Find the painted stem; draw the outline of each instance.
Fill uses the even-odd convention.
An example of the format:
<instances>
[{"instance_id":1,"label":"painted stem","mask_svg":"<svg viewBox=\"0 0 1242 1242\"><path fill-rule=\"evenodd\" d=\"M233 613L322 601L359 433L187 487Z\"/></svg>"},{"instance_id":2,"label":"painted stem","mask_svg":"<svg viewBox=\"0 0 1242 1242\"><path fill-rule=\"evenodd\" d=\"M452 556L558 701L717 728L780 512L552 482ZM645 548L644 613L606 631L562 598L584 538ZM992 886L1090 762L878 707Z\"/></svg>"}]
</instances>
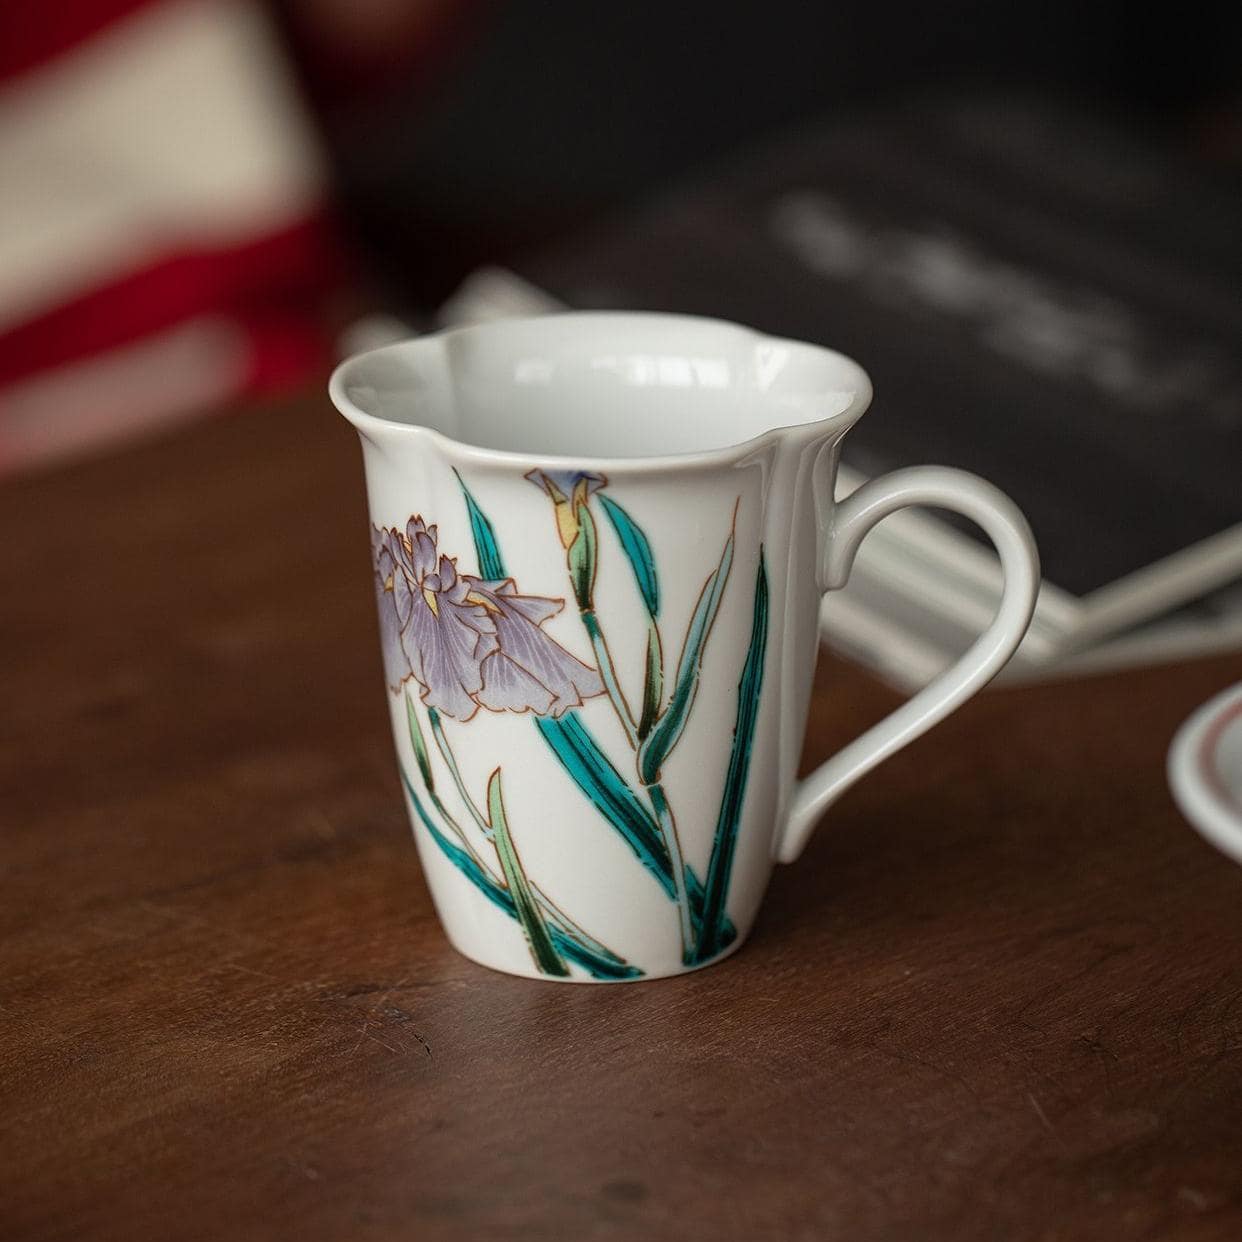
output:
<instances>
[{"instance_id":1,"label":"painted stem","mask_svg":"<svg viewBox=\"0 0 1242 1242\"><path fill-rule=\"evenodd\" d=\"M510 917L516 918L516 907L506 886L487 869L482 867L461 847L453 842L439 829L422 803L402 763L401 774L407 798L430 836L442 853L481 894ZM564 956L577 963L598 979L631 979L641 977L643 972L604 948L591 948L555 923L551 928L553 942Z\"/></svg>"},{"instance_id":2,"label":"painted stem","mask_svg":"<svg viewBox=\"0 0 1242 1242\"><path fill-rule=\"evenodd\" d=\"M675 820L662 783L658 781L645 787L655 813L670 856L679 919L684 961L688 963L692 960L694 951L694 932L686 883L684 862Z\"/></svg>"},{"instance_id":3,"label":"painted stem","mask_svg":"<svg viewBox=\"0 0 1242 1242\"><path fill-rule=\"evenodd\" d=\"M487 839L494 842L494 831L468 792L436 709L429 709L428 717L438 750L448 769L460 796L475 822ZM573 920L533 881L528 881L530 888L548 917L563 930L581 939L584 944L599 951L610 952L602 943L596 940ZM473 860L499 882L492 869L474 850L457 821L444 806L434 789L429 789L429 794L436 808L444 819L454 830L465 849Z\"/></svg>"},{"instance_id":4,"label":"painted stem","mask_svg":"<svg viewBox=\"0 0 1242 1242\"><path fill-rule=\"evenodd\" d=\"M476 850L465 834L461 826L445 805L434 788L428 788L427 792L433 805L446 825L450 828L469 857L490 874L495 879L496 877L490 866Z\"/></svg>"},{"instance_id":5,"label":"painted stem","mask_svg":"<svg viewBox=\"0 0 1242 1242\"><path fill-rule=\"evenodd\" d=\"M684 862L674 817L661 780L643 785L652 806L670 861L674 891L673 896L677 906L684 958L688 960L694 950L694 927L686 884ZM607 694L624 729L631 748L637 753L641 744L639 732L619 684L609 648L594 610L582 607L580 614L594 651Z\"/></svg>"},{"instance_id":6,"label":"painted stem","mask_svg":"<svg viewBox=\"0 0 1242 1242\"><path fill-rule=\"evenodd\" d=\"M428 713L429 722L440 753L446 764L459 794L475 822L488 840L493 840L493 829L474 802L467 790L451 748L445 736L438 712L432 708Z\"/></svg>"},{"instance_id":7,"label":"painted stem","mask_svg":"<svg viewBox=\"0 0 1242 1242\"><path fill-rule=\"evenodd\" d=\"M608 697L621 723L631 747L636 750L640 740L637 725L620 685L610 651L603 635L597 616L592 609L581 609L580 614L591 644Z\"/></svg>"},{"instance_id":8,"label":"painted stem","mask_svg":"<svg viewBox=\"0 0 1242 1242\"><path fill-rule=\"evenodd\" d=\"M530 886L547 918L563 932L575 938L588 948L600 953L611 953L606 946L592 936L569 916L534 882L530 880ZM426 790L434 807L469 858L495 883L504 885L503 876L497 874L483 856L477 852L459 823L433 788Z\"/></svg>"}]
</instances>

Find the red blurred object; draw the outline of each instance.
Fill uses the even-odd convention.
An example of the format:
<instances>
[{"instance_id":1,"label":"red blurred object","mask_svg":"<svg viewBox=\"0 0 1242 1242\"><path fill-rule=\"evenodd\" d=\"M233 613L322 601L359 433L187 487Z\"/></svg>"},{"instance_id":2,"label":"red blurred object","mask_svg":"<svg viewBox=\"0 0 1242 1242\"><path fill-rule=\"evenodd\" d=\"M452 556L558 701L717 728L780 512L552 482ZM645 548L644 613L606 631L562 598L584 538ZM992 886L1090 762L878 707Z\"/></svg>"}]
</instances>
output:
<instances>
[{"instance_id":1,"label":"red blurred object","mask_svg":"<svg viewBox=\"0 0 1242 1242\"><path fill-rule=\"evenodd\" d=\"M255 353L251 374L256 387L270 388L304 379L305 369L290 368L290 359L300 356L312 369L327 359L328 343L321 316L308 316L305 309L343 269L339 247L323 219L317 217L233 246L165 253L151 265L129 272L0 335L0 388L47 369L64 366L77 358L117 348L196 315L212 312L229 316L254 328L257 336L281 340L280 363ZM289 347L294 340L302 342L295 351Z\"/></svg>"},{"instance_id":2,"label":"red blurred object","mask_svg":"<svg viewBox=\"0 0 1242 1242\"><path fill-rule=\"evenodd\" d=\"M0 7L0 82L37 67L102 32L111 24L150 4L156 0L60 0L54 5L13 4Z\"/></svg>"},{"instance_id":3,"label":"red blurred object","mask_svg":"<svg viewBox=\"0 0 1242 1242\"><path fill-rule=\"evenodd\" d=\"M331 360L328 306L348 270L329 209L326 162L275 31L256 0L69 0L52 7L5 6L0 15L0 225L0 472L66 455L252 394L270 393L304 385Z\"/></svg>"}]
</instances>

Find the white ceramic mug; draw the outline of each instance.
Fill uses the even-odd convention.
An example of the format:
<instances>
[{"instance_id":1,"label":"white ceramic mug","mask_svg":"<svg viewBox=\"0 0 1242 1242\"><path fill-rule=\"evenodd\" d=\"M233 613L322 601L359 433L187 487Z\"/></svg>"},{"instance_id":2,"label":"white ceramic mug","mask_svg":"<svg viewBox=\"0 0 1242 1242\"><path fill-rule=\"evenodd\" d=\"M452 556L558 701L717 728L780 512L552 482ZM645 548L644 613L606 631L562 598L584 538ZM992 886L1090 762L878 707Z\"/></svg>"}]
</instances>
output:
<instances>
[{"instance_id":1,"label":"white ceramic mug","mask_svg":"<svg viewBox=\"0 0 1242 1242\"><path fill-rule=\"evenodd\" d=\"M871 399L867 375L844 355L717 321L678 316L587 313L489 323L388 346L345 361L331 378L331 398L362 436L372 524L372 555L390 710L406 796L426 878L449 940L470 959L515 974L580 982L671 976L718 960L741 945L752 926L775 861L795 860L820 814L846 787L983 687L1013 653L1029 624L1039 579L1036 549L1021 513L989 483L956 470L920 466L873 480L839 504L833 494L841 441ZM893 510L920 503L952 509L976 521L997 544L1006 583L997 618L956 665L805 779L795 779L816 659L820 594L844 583L863 535Z\"/></svg>"}]
</instances>

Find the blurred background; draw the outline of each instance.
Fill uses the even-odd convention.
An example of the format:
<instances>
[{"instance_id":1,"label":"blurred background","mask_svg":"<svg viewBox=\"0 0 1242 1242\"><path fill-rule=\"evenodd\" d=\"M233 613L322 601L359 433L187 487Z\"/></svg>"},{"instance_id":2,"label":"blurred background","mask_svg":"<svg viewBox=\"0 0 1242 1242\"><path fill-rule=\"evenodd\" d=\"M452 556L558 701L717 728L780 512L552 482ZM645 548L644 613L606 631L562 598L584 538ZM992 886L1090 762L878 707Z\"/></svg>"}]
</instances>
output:
<instances>
[{"instance_id":1,"label":"blurred background","mask_svg":"<svg viewBox=\"0 0 1242 1242\"><path fill-rule=\"evenodd\" d=\"M582 4L501 0L63 0L51 5L6 5L0 12L0 475L53 465L207 413L236 412L318 385L359 321L429 326L442 302L480 265L515 265L705 167L726 167L732 154L808 123L930 99L1014 94L1107 119L1117 130L1172 151L1231 193L1242 175L1242 6L1194 5L1178 10L1064 0L1012 5L956 0L917 6L874 0Z\"/></svg>"}]
</instances>

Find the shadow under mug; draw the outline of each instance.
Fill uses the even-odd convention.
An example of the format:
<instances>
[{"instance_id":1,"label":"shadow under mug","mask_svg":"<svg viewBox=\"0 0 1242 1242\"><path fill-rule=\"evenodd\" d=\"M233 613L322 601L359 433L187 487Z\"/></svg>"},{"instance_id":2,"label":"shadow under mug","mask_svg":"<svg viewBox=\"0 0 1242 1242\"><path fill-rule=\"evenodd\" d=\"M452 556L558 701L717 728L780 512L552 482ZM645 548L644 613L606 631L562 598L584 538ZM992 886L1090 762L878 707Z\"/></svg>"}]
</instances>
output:
<instances>
[{"instance_id":1,"label":"shadow under mug","mask_svg":"<svg viewBox=\"0 0 1242 1242\"><path fill-rule=\"evenodd\" d=\"M618 981L671 976L717 961L741 945L754 923L774 862L795 860L821 814L849 785L978 691L1012 655L1030 623L1040 575L1030 529L1012 503L986 481L953 469L918 466L872 480L840 502L834 490L842 439L870 402L871 385L858 364L835 352L712 320L666 315L578 313L478 325L383 347L344 362L331 378L331 398L361 436L371 515L371 552L388 697L402 779L426 879L448 939L469 958L504 972L567 981ZM886 515L911 504L949 508L977 522L997 546L1006 582L996 618L958 663L804 779L795 777L816 663L820 594L844 584L863 536Z\"/></svg>"}]
</instances>

